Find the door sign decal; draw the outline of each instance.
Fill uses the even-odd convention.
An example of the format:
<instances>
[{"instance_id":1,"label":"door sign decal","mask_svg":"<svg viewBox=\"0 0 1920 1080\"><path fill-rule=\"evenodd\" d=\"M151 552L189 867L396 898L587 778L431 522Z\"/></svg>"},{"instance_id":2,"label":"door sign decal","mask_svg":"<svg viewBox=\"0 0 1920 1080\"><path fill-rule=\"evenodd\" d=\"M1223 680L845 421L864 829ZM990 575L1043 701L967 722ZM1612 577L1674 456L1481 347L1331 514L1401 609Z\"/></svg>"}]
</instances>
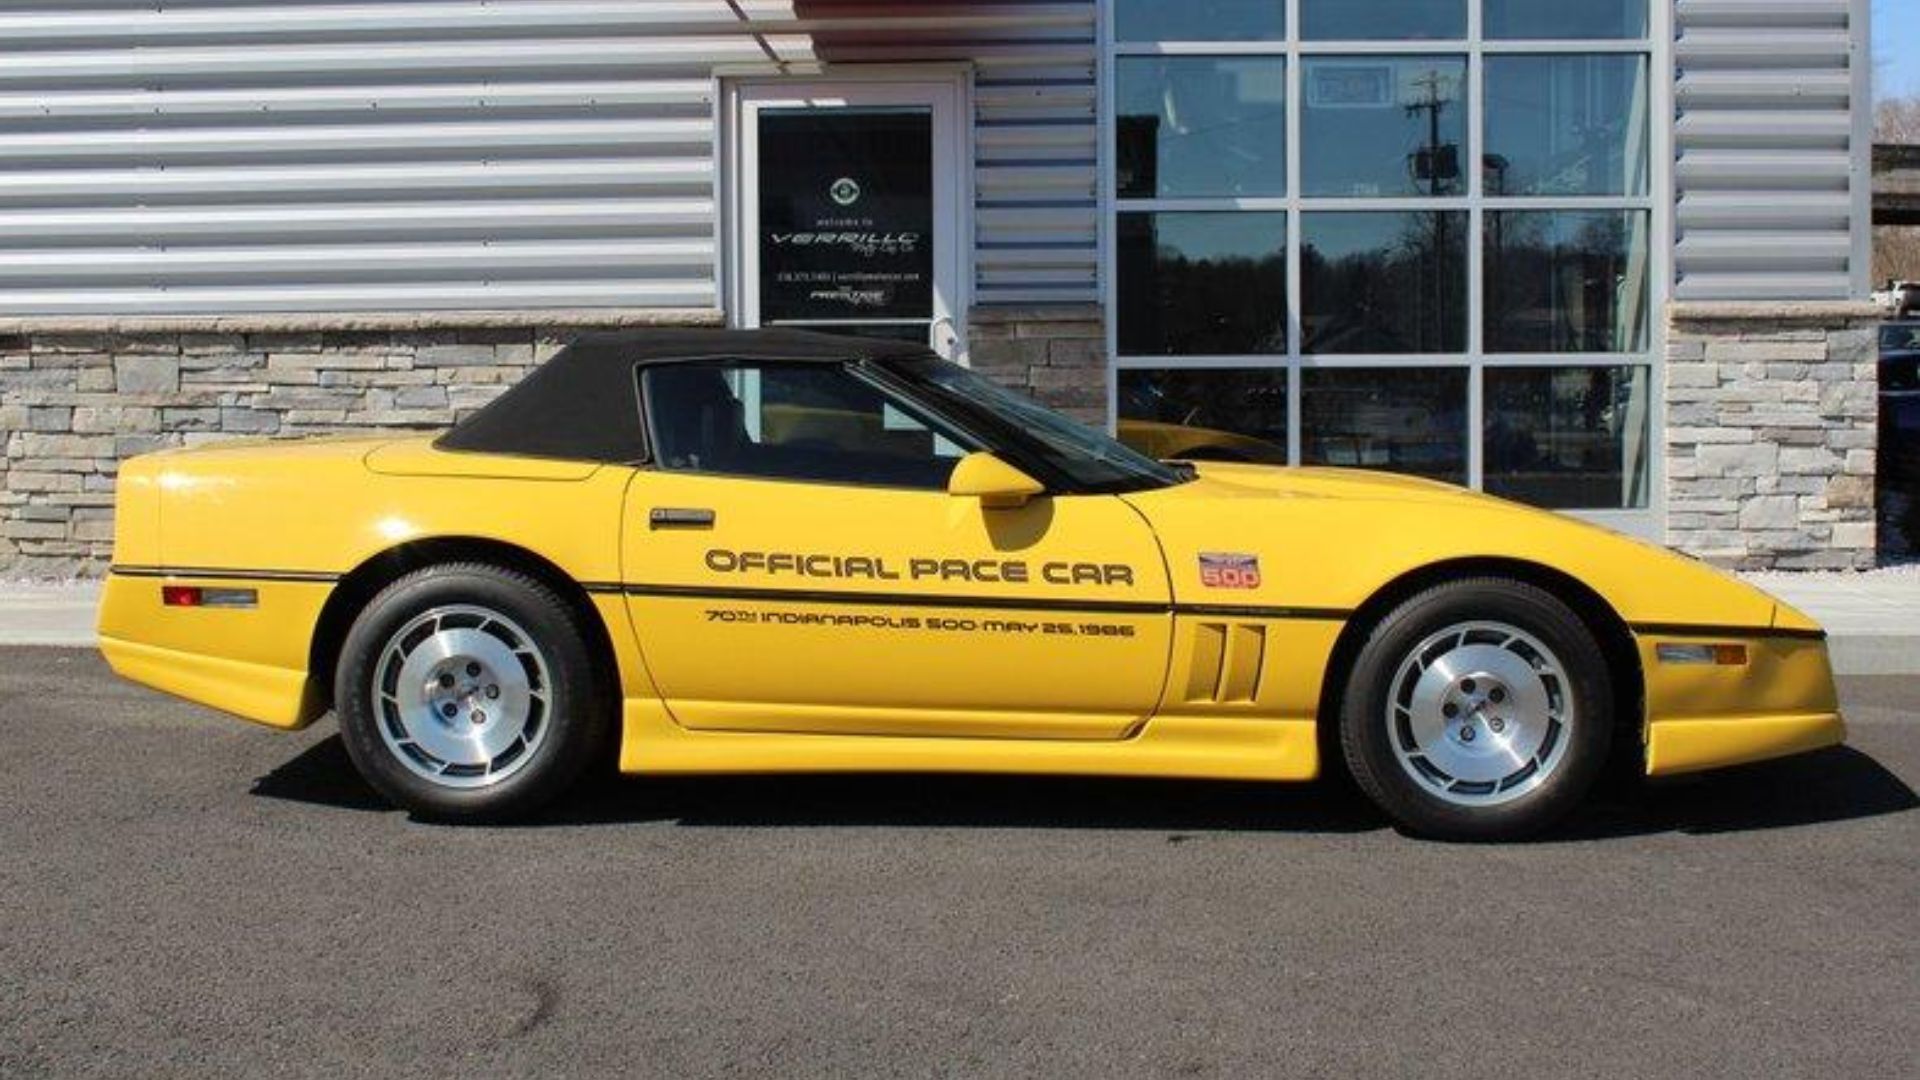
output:
<instances>
[{"instance_id":1,"label":"door sign decal","mask_svg":"<svg viewBox=\"0 0 1920 1080\"><path fill-rule=\"evenodd\" d=\"M763 323L855 319L931 319L933 307L933 239L932 114L925 109L783 109L761 112L759 119L760 310Z\"/></svg>"}]
</instances>

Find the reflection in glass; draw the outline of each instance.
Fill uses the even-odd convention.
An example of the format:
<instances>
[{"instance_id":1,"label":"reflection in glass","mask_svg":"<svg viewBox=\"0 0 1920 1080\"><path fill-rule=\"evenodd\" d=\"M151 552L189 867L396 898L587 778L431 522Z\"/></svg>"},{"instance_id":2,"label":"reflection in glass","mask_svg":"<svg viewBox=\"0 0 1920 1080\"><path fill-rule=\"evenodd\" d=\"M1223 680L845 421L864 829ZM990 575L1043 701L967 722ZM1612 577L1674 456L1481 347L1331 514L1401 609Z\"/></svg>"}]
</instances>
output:
<instances>
[{"instance_id":1,"label":"reflection in glass","mask_svg":"<svg viewBox=\"0 0 1920 1080\"><path fill-rule=\"evenodd\" d=\"M1115 39L1120 41L1203 40L1219 41L1282 40L1285 36L1285 0L1208 0L1204 3L1171 3L1166 0L1115 0Z\"/></svg>"},{"instance_id":2,"label":"reflection in glass","mask_svg":"<svg viewBox=\"0 0 1920 1080\"><path fill-rule=\"evenodd\" d=\"M1117 61L1116 176L1118 194L1123 197L1263 196L1285 194L1285 61L1275 58L1123 57Z\"/></svg>"},{"instance_id":3,"label":"reflection in glass","mask_svg":"<svg viewBox=\"0 0 1920 1080\"><path fill-rule=\"evenodd\" d=\"M1645 349L1647 333L1647 213L1643 211L1503 211L1486 213L1484 245L1485 313L1484 344L1488 352L1630 352Z\"/></svg>"},{"instance_id":4,"label":"reflection in glass","mask_svg":"<svg viewBox=\"0 0 1920 1080\"><path fill-rule=\"evenodd\" d=\"M1307 40L1459 39L1466 36L1466 0L1301 0L1301 36Z\"/></svg>"},{"instance_id":5,"label":"reflection in glass","mask_svg":"<svg viewBox=\"0 0 1920 1080\"><path fill-rule=\"evenodd\" d=\"M1119 351L1127 355L1167 355L1283 353L1286 349L1285 222L1284 212L1202 212L1119 213L1116 246Z\"/></svg>"},{"instance_id":6,"label":"reflection in glass","mask_svg":"<svg viewBox=\"0 0 1920 1080\"><path fill-rule=\"evenodd\" d=\"M1462 166L1466 141L1465 58L1456 56L1422 57L1355 56L1304 60L1302 159L1304 195L1348 197L1459 195L1465 192Z\"/></svg>"},{"instance_id":7,"label":"reflection in glass","mask_svg":"<svg viewBox=\"0 0 1920 1080\"><path fill-rule=\"evenodd\" d=\"M1301 267L1303 351L1309 353L1393 353L1460 352L1466 350L1467 213L1458 211L1401 213L1355 212L1308 213L1303 217Z\"/></svg>"},{"instance_id":8,"label":"reflection in glass","mask_svg":"<svg viewBox=\"0 0 1920 1080\"><path fill-rule=\"evenodd\" d=\"M1643 367L1596 366L1551 368L1489 368L1485 370L1484 488L1491 493L1544 507L1559 509L1636 509L1645 507L1648 433L1647 369Z\"/></svg>"},{"instance_id":9,"label":"reflection in glass","mask_svg":"<svg viewBox=\"0 0 1920 1080\"><path fill-rule=\"evenodd\" d=\"M1464 484L1467 477L1467 372L1464 368L1316 369L1302 371L1303 463L1382 469Z\"/></svg>"},{"instance_id":10,"label":"reflection in glass","mask_svg":"<svg viewBox=\"0 0 1920 1080\"><path fill-rule=\"evenodd\" d=\"M1486 109L1484 184L1486 195L1644 195L1647 182L1647 58L1643 55L1601 55L1489 56L1485 68Z\"/></svg>"},{"instance_id":11,"label":"reflection in glass","mask_svg":"<svg viewBox=\"0 0 1920 1080\"><path fill-rule=\"evenodd\" d=\"M1123 442L1154 458L1285 464L1287 457L1287 372L1282 368L1226 369L1166 368L1162 369L1122 369L1118 373L1118 434Z\"/></svg>"},{"instance_id":12,"label":"reflection in glass","mask_svg":"<svg viewBox=\"0 0 1920 1080\"><path fill-rule=\"evenodd\" d=\"M1645 37L1647 32L1648 0L1581 0L1577 4L1563 0L1484 0L1483 33L1488 39L1616 39Z\"/></svg>"}]
</instances>

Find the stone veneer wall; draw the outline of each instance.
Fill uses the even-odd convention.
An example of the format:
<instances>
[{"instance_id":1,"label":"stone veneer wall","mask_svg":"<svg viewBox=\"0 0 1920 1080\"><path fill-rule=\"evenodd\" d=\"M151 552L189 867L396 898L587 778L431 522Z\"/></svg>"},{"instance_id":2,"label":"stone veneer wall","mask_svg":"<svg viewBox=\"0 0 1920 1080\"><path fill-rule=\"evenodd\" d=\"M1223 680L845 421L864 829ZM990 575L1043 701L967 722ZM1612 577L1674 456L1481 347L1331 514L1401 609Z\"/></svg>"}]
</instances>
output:
<instances>
[{"instance_id":1,"label":"stone veneer wall","mask_svg":"<svg viewBox=\"0 0 1920 1080\"><path fill-rule=\"evenodd\" d=\"M1875 479L1877 379L1873 308L1851 304L1676 304L1670 312L1665 386L1666 406L1667 543L1722 565L1740 569L1865 569L1875 565Z\"/></svg>"},{"instance_id":2,"label":"stone veneer wall","mask_svg":"<svg viewBox=\"0 0 1920 1080\"><path fill-rule=\"evenodd\" d=\"M1064 305L1041 307L977 308L970 317L970 366L1008 386L1025 391L1041 403L1092 426L1106 429L1108 410L1108 370L1102 309L1096 305Z\"/></svg>"},{"instance_id":3,"label":"stone veneer wall","mask_svg":"<svg viewBox=\"0 0 1920 1080\"><path fill-rule=\"evenodd\" d=\"M506 317L435 329L398 319L248 320L182 330L164 321L87 330L82 324L0 326L0 577L58 578L99 574L111 556L113 484L119 460L148 451L247 436L292 436L330 432L444 427L488 402L582 329L590 320L530 327ZM1093 423L1105 422L1104 360L1098 308L977 310L972 318L974 363L997 378ZM620 319L600 317L590 325L715 325L719 312L642 312ZM358 329L291 329L303 325L362 326Z\"/></svg>"}]
</instances>

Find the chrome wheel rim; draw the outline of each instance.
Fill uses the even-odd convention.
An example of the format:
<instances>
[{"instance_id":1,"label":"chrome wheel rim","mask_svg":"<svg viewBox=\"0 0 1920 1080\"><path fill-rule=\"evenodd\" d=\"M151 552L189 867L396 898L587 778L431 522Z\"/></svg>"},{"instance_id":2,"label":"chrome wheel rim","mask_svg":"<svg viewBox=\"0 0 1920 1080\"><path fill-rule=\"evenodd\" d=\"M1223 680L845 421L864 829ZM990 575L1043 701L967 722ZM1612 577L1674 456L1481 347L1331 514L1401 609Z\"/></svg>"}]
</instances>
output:
<instances>
[{"instance_id":1,"label":"chrome wheel rim","mask_svg":"<svg viewBox=\"0 0 1920 1080\"><path fill-rule=\"evenodd\" d=\"M1458 622L1427 637L1406 656L1394 675L1385 720L1398 765L1424 790L1448 803L1461 806L1490 806L1517 799L1542 786L1559 768L1570 744L1569 734L1576 717L1569 684L1561 660L1536 637L1508 624L1491 621Z\"/></svg>"},{"instance_id":2,"label":"chrome wheel rim","mask_svg":"<svg viewBox=\"0 0 1920 1080\"><path fill-rule=\"evenodd\" d=\"M450 605L433 608L409 621L389 638L381 654L372 693L372 705L383 741L396 760L413 773L442 787L475 789L503 782L533 760L549 729L551 682L546 658L523 629L503 614L475 605Z\"/></svg>"}]
</instances>

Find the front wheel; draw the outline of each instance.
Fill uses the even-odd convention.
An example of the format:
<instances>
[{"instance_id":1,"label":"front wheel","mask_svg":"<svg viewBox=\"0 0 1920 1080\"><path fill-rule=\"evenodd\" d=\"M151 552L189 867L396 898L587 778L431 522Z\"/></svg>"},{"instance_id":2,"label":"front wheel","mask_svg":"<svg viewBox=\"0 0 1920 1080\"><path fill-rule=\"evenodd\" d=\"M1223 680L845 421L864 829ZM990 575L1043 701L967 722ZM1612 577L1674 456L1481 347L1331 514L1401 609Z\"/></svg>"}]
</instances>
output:
<instances>
[{"instance_id":1,"label":"front wheel","mask_svg":"<svg viewBox=\"0 0 1920 1080\"><path fill-rule=\"evenodd\" d=\"M345 748L361 774L386 798L419 814L448 820L501 821L525 814L553 798L577 780L602 746L610 723L583 632L569 606L541 582L506 569L477 564L436 566L405 576L379 593L348 632L336 678L335 698Z\"/></svg>"},{"instance_id":2,"label":"front wheel","mask_svg":"<svg viewBox=\"0 0 1920 1080\"><path fill-rule=\"evenodd\" d=\"M1339 722L1343 753L1357 783L1381 808L1409 831L1438 838L1480 840L1511 839L1537 832L1556 821L1586 794L1606 762L1614 720L1612 687L1599 644L1581 619L1554 595L1519 581L1489 578L1444 583L1408 599L1380 621L1362 647L1347 681Z\"/></svg>"}]
</instances>

